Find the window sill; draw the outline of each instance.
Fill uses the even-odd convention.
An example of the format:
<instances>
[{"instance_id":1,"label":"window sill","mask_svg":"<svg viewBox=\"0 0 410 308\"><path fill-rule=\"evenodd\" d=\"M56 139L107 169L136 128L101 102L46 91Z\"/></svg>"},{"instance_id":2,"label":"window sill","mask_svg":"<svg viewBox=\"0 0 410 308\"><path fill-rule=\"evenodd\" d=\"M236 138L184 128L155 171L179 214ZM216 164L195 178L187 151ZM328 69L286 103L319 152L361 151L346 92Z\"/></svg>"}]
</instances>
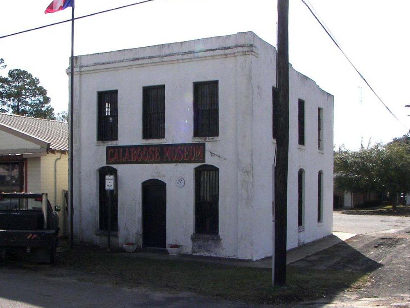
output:
<instances>
[{"instance_id":1,"label":"window sill","mask_svg":"<svg viewBox=\"0 0 410 308\"><path fill-rule=\"evenodd\" d=\"M199 234L195 233L191 235L191 240L195 241L196 240L216 241L221 241L219 234Z\"/></svg>"},{"instance_id":2,"label":"window sill","mask_svg":"<svg viewBox=\"0 0 410 308\"><path fill-rule=\"evenodd\" d=\"M194 137L192 138L192 142L216 142L220 141L219 136L215 136L217 137Z\"/></svg>"},{"instance_id":3,"label":"window sill","mask_svg":"<svg viewBox=\"0 0 410 308\"><path fill-rule=\"evenodd\" d=\"M102 146L113 145L117 145L119 144L118 140L111 140L109 141L98 141L96 142L96 146Z\"/></svg>"},{"instance_id":4,"label":"window sill","mask_svg":"<svg viewBox=\"0 0 410 308\"><path fill-rule=\"evenodd\" d=\"M108 236L108 232L107 231L97 230L95 233L95 235L100 236ZM118 238L118 231L112 231L110 235L111 237L115 237Z\"/></svg>"},{"instance_id":5,"label":"window sill","mask_svg":"<svg viewBox=\"0 0 410 308\"><path fill-rule=\"evenodd\" d=\"M324 150L322 149L318 149L318 153L322 155L324 155Z\"/></svg>"},{"instance_id":6,"label":"window sill","mask_svg":"<svg viewBox=\"0 0 410 308\"><path fill-rule=\"evenodd\" d=\"M167 143L167 139L165 138L157 138L153 139L143 139L141 140L141 144L162 144Z\"/></svg>"},{"instance_id":7,"label":"window sill","mask_svg":"<svg viewBox=\"0 0 410 308\"><path fill-rule=\"evenodd\" d=\"M305 227L303 226L298 226L298 232L300 233L305 231Z\"/></svg>"},{"instance_id":8,"label":"window sill","mask_svg":"<svg viewBox=\"0 0 410 308\"><path fill-rule=\"evenodd\" d=\"M305 145L298 145L298 149L304 151L305 151L306 147Z\"/></svg>"}]
</instances>

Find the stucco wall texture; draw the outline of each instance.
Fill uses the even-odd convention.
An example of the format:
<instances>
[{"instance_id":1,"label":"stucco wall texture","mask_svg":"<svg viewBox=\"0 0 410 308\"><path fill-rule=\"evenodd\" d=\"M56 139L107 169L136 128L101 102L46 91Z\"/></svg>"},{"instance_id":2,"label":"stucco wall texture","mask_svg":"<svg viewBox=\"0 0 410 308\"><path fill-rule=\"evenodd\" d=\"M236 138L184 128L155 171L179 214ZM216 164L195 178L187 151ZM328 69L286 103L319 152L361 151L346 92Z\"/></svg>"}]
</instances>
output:
<instances>
[{"instance_id":1,"label":"stucco wall texture","mask_svg":"<svg viewBox=\"0 0 410 308\"><path fill-rule=\"evenodd\" d=\"M276 49L251 32L233 35L76 57L75 61L74 140L74 231L76 240L104 245L107 237L99 232L98 169L106 164L105 153L107 145L165 144L206 142L205 163L219 167L219 244L200 254L255 260L272 255L272 221L273 179L276 143L272 136L272 87L276 85ZM333 96L323 91L310 79L297 72L290 65L290 113L288 219L288 249L330 234L332 226L333 166ZM122 164L114 166L118 173L118 233L113 241L116 246L132 240L142 245L142 203L141 184L148 179L158 179L166 183L166 244L177 243L181 245L184 253L192 253L192 239L195 217L194 168L202 164ZM211 138L193 137L193 82L219 80L219 136ZM142 87L152 85L165 85L165 138L157 140L142 140ZM97 91L118 90L118 141L97 142ZM300 168L305 169L305 195L304 230L299 230L297 220L297 175ZM306 146L299 146L297 138L297 112L298 98L305 101ZM323 170L323 222L317 223L317 172ZM324 146L319 152L317 145L317 107L323 108ZM181 188L176 185L176 180L181 177L185 178L185 186Z\"/></svg>"}]
</instances>

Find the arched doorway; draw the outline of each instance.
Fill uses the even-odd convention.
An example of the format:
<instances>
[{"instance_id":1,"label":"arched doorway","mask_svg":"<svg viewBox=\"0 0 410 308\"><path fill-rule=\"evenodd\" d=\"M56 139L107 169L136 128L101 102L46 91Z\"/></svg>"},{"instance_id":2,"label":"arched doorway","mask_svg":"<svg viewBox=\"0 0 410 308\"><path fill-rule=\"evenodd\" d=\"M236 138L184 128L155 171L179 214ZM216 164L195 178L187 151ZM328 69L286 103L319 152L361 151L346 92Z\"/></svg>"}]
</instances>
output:
<instances>
[{"instance_id":1,"label":"arched doorway","mask_svg":"<svg viewBox=\"0 0 410 308\"><path fill-rule=\"evenodd\" d=\"M143 246L147 247L166 248L166 184L159 180L151 179L153 180L148 180L142 183L142 208L143 230Z\"/></svg>"}]
</instances>

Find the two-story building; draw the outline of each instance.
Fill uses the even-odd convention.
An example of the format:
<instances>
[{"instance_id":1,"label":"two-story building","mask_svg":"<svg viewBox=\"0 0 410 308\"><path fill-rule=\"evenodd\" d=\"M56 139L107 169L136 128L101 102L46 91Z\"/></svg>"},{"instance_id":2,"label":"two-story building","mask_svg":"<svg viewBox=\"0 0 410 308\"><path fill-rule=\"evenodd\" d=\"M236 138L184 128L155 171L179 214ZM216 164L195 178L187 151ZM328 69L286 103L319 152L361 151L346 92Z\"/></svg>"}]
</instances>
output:
<instances>
[{"instance_id":1,"label":"two-story building","mask_svg":"<svg viewBox=\"0 0 410 308\"><path fill-rule=\"evenodd\" d=\"M76 241L107 245L108 213L110 212L114 246L133 241L141 247L165 248L172 244L182 245L183 253L257 260L272 254L272 205L274 197L275 152L276 148L274 120L276 84L276 50L253 33L247 32L232 35L140 48L79 56L75 58L74 143L74 232ZM333 170L333 96L320 89L312 80L297 72L290 65L290 113L288 211L287 249L324 237L332 232ZM115 175L115 190L112 204L109 212L105 185L105 175Z\"/></svg>"}]
</instances>

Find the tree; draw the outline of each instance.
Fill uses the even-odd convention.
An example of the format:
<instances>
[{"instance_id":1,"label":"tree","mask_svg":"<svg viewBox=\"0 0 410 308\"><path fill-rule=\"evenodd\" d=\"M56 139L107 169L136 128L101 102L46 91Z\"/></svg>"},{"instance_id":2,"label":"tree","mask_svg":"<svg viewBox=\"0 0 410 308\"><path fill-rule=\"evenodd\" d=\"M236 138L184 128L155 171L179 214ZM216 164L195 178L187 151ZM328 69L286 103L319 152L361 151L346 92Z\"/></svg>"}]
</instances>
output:
<instances>
[{"instance_id":1,"label":"tree","mask_svg":"<svg viewBox=\"0 0 410 308\"><path fill-rule=\"evenodd\" d=\"M61 122L68 122L68 113L67 111L63 111L58 113L57 112L56 119L57 120Z\"/></svg>"},{"instance_id":2,"label":"tree","mask_svg":"<svg viewBox=\"0 0 410 308\"><path fill-rule=\"evenodd\" d=\"M362 192L379 191L383 189L378 177L377 172L381 162L381 154L383 150L381 145L376 145L370 148L362 148L358 151L350 151L342 148L335 154L334 163L336 185L341 189L356 192Z\"/></svg>"},{"instance_id":3,"label":"tree","mask_svg":"<svg viewBox=\"0 0 410 308\"><path fill-rule=\"evenodd\" d=\"M378 144L372 147L362 148L358 151L351 151L341 148L335 154L335 182L337 187L344 190L367 193L371 192L388 193L393 197L393 207L397 204L399 193L410 192L410 144L408 135L400 138L396 138L391 142L386 145Z\"/></svg>"},{"instance_id":4,"label":"tree","mask_svg":"<svg viewBox=\"0 0 410 308\"><path fill-rule=\"evenodd\" d=\"M398 204L400 193L410 192L410 144L407 138L398 141L394 141L386 145L384 148L379 176L380 180L383 184L385 191L389 193L393 198L393 209Z\"/></svg>"},{"instance_id":5,"label":"tree","mask_svg":"<svg viewBox=\"0 0 410 308\"><path fill-rule=\"evenodd\" d=\"M2 58L0 58L0 69L4 69L6 66L4 62L4 59Z\"/></svg>"},{"instance_id":6,"label":"tree","mask_svg":"<svg viewBox=\"0 0 410 308\"><path fill-rule=\"evenodd\" d=\"M11 69L8 73L7 77L0 76L0 112L10 112L14 114L49 119L55 119L54 110L50 105L50 99L47 95L47 90L39 84L39 79L34 77L27 71L19 69Z\"/></svg>"}]
</instances>

